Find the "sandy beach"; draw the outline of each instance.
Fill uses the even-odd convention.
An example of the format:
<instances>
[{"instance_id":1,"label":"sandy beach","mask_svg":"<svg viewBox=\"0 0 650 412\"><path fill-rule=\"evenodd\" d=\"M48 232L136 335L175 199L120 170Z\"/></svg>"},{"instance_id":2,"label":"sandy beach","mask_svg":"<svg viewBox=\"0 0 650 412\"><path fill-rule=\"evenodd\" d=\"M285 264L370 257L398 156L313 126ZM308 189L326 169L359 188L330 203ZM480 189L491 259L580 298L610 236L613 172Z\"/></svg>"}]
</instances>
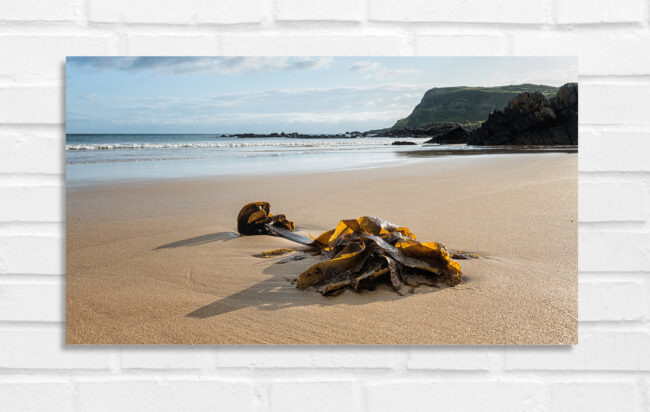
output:
<instances>
[{"instance_id":1,"label":"sandy beach","mask_svg":"<svg viewBox=\"0 0 650 412\"><path fill-rule=\"evenodd\" d=\"M553 344L576 344L577 336L577 154L543 154L466 156L461 158L438 158L402 166L346 171L150 181L69 187L67 193L67 344ZM340 219L373 214L409 228L422 240L438 241L452 248L477 252L481 259L461 262L465 281L457 287L421 287L402 297L387 286L360 295L349 290L337 297L325 297L313 290L299 291L289 282L319 259L315 258L281 264L252 256L266 249L298 246L287 240L269 236L240 237L236 232L236 216L241 206L250 201L269 201L273 213L285 213L303 233L316 235L335 226Z\"/></svg>"}]
</instances>

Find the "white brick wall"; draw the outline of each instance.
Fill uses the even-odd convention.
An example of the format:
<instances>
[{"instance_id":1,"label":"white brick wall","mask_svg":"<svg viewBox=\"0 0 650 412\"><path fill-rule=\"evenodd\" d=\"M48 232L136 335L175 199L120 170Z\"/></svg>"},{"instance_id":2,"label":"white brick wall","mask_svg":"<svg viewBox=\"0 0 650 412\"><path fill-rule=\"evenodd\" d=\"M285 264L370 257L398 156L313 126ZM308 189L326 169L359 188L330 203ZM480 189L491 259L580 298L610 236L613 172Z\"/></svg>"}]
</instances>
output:
<instances>
[{"instance_id":1,"label":"white brick wall","mask_svg":"<svg viewBox=\"0 0 650 412\"><path fill-rule=\"evenodd\" d=\"M650 146L650 0L491 0L355 0L341 1L251 0L199 1L0 0L0 277L0 411L237 410L281 411L288 410L369 410L638 411L650 409ZM243 54L372 55L578 55L581 88L580 203L580 343L575 347L75 347L64 346L64 118L63 67L65 55Z\"/></svg>"}]
</instances>

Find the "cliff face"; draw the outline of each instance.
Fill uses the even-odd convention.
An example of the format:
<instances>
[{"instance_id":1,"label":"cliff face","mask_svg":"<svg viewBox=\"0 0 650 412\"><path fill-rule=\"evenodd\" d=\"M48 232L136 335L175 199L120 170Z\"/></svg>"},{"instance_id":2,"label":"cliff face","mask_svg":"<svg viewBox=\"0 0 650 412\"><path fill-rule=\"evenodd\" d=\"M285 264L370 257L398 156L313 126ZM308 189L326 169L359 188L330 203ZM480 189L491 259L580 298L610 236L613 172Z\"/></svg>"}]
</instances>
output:
<instances>
[{"instance_id":1,"label":"cliff face","mask_svg":"<svg viewBox=\"0 0 650 412\"><path fill-rule=\"evenodd\" d=\"M472 122L485 121L494 110L505 107L509 101L520 93L538 91L545 95L554 95L558 88L549 86L529 84L496 87L454 87L434 88L427 91L420 102L409 116L396 122L392 129L412 129L426 126L433 123L454 122Z\"/></svg>"},{"instance_id":2,"label":"cliff face","mask_svg":"<svg viewBox=\"0 0 650 412\"><path fill-rule=\"evenodd\" d=\"M495 110L481 126L469 136L468 143L474 145L578 145L578 88L577 83L567 83L558 90L556 96L548 99L540 92L528 92L520 94L514 97L503 110Z\"/></svg>"}]
</instances>

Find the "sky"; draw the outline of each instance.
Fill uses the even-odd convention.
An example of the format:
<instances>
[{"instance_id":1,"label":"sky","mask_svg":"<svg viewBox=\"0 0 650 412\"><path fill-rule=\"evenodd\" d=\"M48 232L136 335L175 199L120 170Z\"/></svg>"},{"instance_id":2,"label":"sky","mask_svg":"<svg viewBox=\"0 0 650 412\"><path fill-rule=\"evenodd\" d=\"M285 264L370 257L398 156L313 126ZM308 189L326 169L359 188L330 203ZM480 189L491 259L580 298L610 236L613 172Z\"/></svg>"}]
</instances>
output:
<instances>
[{"instance_id":1,"label":"sky","mask_svg":"<svg viewBox=\"0 0 650 412\"><path fill-rule=\"evenodd\" d=\"M409 114L428 89L435 87L458 86L496 86L529 83L557 86L577 80L577 59L573 57L68 57L66 64L66 133L265 133L280 132L319 133L340 133L348 131L362 131L388 127Z\"/></svg>"}]
</instances>

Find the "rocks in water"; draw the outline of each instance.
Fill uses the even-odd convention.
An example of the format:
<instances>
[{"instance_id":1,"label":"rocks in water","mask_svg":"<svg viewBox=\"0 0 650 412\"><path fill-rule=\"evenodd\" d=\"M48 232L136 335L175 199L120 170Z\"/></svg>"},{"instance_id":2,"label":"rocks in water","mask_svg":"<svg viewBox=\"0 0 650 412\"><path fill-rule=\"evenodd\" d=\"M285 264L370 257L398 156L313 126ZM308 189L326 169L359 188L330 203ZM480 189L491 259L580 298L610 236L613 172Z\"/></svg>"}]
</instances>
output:
<instances>
[{"instance_id":1,"label":"rocks in water","mask_svg":"<svg viewBox=\"0 0 650 412\"><path fill-rule=\"evenodd\" d=\"M436 137L453 131L459 127L469 132L479 126L477 123L467 123L445 122L443 123L433 123L422 127L384 130L380 134L381 136L394 137Z\"/></svg>"},{"instance_id":2,"label":"rocks in water","mask_svg":"<svg viewBox=\"0 0 650 412\"><path fill-rule=\"evenodd\" d=\"M474 145L578 145L578 88L577 83L567 83L560 88L555 97L548 99L540 92L530 92L519 94L509 102L505 110L495 110L482 125L469 136L468 143Z\"/></svg>"},{"instance_id":3,"label":"rocks in water","mask_svg":"<svg viewBox=\"0 0 650 412\"><path fill-rule=\"evenodd\" d=\"M220 135L223 136L242 138L285 138L308 139L328 139L335 138L339 139L348 138L357 138L366 136L369 133L363 133L358 131L349 132L336 134L304 134L295 132L289 133L284 132L276 133L278 132L261 134L253 133L241 133L230 135Z\"/></svg>"},{"instance_id":4,"label":"rocks in water","mask_svg":"<svg viewBox=\"0 0 650 412\"><path fill-rule=\"evenodd\" d=\"M395 141L391 143L393 144L391 145L417 145L417 143L416 142L408 141Z\"/></svg>"}]
</instances>

